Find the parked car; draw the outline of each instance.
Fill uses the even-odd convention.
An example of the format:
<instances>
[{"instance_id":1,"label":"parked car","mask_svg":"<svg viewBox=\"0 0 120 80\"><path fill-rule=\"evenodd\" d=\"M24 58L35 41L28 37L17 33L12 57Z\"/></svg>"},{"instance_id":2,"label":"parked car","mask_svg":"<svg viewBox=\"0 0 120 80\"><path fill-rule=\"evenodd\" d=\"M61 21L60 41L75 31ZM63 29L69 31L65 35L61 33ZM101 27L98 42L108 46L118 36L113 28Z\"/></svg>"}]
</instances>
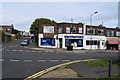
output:
<instances>
[{"instance_id":1,"label":"parked car","mask_svg":"<svg viewBox=\"0 0 120 80\"><path fill-rule=\"evenodd\" d=\"M24 40L21 42L21 46L27 46L29 44L29 40Z\"/></svg>"}]
</instances>

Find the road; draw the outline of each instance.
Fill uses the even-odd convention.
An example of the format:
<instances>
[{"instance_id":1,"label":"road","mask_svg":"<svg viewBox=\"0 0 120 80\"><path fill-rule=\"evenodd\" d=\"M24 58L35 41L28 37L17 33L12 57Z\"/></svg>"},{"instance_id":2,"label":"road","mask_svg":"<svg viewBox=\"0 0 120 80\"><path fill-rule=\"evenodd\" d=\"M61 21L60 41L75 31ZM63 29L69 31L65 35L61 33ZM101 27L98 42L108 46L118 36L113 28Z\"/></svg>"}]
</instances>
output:
<instances>
[{"instance_id":1,"label":"road","mask_svg":"<svg viewBox=\"0 0 120 80\"><path fill-rule=\"evenodd\" d=\"M12 43L3 45L2 54L2 59L0 59L1 62L2 60L2 70L3 70L2 72L3 78L25 78L33 74L42 70L53 66L59 64L75 60L92 59L114 59L118 58L118 54L116 53L84 53L86 54L82 53L78 54L70 53L58 53L46 52L38 50L33 50L27 49L22 46L20 46L20 44L23 39L19 39Z\"/></svg>"}]
</instances>

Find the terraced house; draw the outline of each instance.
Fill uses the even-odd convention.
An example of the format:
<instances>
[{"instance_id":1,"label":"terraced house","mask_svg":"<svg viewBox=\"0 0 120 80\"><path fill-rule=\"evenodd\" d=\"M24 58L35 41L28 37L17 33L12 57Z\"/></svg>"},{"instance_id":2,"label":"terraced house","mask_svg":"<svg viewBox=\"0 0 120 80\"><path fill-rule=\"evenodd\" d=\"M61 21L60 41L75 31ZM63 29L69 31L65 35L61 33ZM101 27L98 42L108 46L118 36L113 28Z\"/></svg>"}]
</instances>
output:
<instances>
[{"instance_id":1,"label":"terraced house","mask_svg":"<svg viewBox=\"0 0 120 80\"><path fill-rule=\"evenodd\" d=\"M37 44L41 47L58 48L67 48L68 43L69 44L73 45L73 49L105 49L114 50L118 50L118 47L120 43L118 39L120 38L118 38L120 35L120 30L117 28L106 28L106 27L102 25L96 26L87 25L83 23L58 23L54 25L48 24L43 24L39 25L39 36L38 34L39 44Z\"/></svg>"}]
</instances>

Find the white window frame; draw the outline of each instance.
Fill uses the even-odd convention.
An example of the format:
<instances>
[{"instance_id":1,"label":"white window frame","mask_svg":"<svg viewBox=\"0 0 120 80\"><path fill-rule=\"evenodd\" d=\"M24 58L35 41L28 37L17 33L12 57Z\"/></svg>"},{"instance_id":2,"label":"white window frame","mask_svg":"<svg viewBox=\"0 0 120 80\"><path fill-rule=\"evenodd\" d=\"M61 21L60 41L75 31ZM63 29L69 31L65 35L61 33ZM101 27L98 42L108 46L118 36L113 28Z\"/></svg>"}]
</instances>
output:
<instances>
[{"instance_id":1,"label":"white window frame","mask_svg":"<svg viewBox=\"0 0 120 80\"><path fill-rule=\"evenodd\" d=\"M87 34L91 34L91 33L90 30L93 30L93 33L92 34L95 34L95 29L93 28L91 29L92 28L87 28ZM88 31L89 31L89 32L88 33Z\"/></svg>"},{"instance_id":2,"label":"white window frame","mask_svg":"<svg viewBox=\"0 0 120 80\"><path fill-rule=\"evenodd\" d=\"M73 27L72 32L74 33L76 33L76 27ZM75 32L74 31L75 28Z\"/></svg>"},{"instance_id":3,"label":"white window frame","mask_svg":"<svg viewBox=\"0 0 120 80\"><path fill-rule=\"evenodd\" d=\"M59 28L58 32L60 33L62 33L62 30L64 28L60 27ZM61 32L60 32L60 31L61 31Z\"/></svg>"},{"instance_id":4,"label":"white window frame","mask_svg":"<svg viewBox=\"0 0 120 80\"><path fill-rule=\"evenodd\" d=\"M103 35L104 34L104 30L103 29L99 29L97 30L102 32L99 34L98 32L98 35Z\"/></svg>"},{"instance_id":5,"label":"white window frame","mask_svg":"<svg viewBox=\"0 0 120 80\"><path fill-rule=\"evenodd\" d=\"M83 33L83 28L79 27L79 33Z\"/></svg>"},{"instance_id":6,"label":"white window frame","mask_svg":"<svg viewBox=\"0 0 120 80\"><path fill-rule=\"evenodd\" d=\"M66 27L66 33L70 33L70 27Z\"/></svg>"}]
</instances>

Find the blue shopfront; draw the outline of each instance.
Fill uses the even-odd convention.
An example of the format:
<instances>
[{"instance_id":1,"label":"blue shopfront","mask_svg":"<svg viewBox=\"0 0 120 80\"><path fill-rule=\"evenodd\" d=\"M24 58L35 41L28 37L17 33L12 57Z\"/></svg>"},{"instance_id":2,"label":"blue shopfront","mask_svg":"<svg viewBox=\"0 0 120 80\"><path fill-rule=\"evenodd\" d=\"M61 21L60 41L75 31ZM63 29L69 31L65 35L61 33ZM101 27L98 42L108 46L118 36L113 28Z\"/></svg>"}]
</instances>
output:
<instances>
[{"instance_id":1,"label":"blue shopfront","mask_svg":"<svg viewBox=\"0 0 120 80\"><path fill-rule=\"evenodd\" d=\"M64 36L65 40L65 46L66 48L68 44L70 44L74 47L83 47L83 36Z\"/></svg>"},{"instance_id":2,"label":"blue shopfront","mask_svg":"<svg viewBox=\"0 0 120 80\"><path fill-rule=\"evenodd\" d=\"M44 46L55 46L55 38L41 38L41 45Z\"/></svg>"}]
</instances>

